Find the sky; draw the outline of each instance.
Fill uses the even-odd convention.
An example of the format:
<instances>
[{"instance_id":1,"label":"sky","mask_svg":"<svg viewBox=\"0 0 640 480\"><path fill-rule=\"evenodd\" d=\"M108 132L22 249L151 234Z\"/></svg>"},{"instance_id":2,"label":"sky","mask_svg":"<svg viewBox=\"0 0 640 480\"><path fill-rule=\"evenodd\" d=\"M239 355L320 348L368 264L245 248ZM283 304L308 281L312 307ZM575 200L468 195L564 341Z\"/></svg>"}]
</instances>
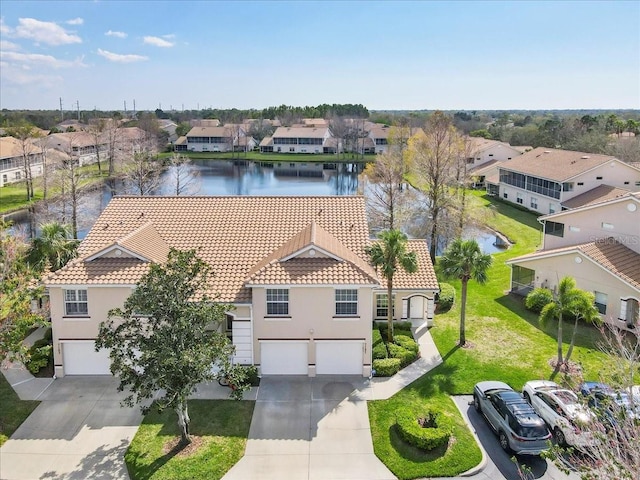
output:
<instances>
[{"instance_id":1,"label":"sky","mask_svg":"<svg viewBox=\"0 0 640 480\"><path fill-rule=\"evenodd\" d=\"M136 110L219 108L260 109L283 104L297 106L340 103L362 104L371 110L606 109L640 109L640 1L412 1L185 1L161 2L149 0L46 1L0 0L0 109L59 109L61 97L64 110L113 110L132 109L135 100Z\"/></svg>"}]
</instances>

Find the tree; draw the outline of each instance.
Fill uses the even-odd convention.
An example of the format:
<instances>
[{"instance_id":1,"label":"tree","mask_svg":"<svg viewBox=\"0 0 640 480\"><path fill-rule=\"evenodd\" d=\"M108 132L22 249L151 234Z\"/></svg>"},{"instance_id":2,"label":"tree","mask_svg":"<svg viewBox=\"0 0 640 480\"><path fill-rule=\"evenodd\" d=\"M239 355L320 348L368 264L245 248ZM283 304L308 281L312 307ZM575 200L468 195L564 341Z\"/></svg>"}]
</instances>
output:
<instances>
[{"instance_id":1,"label":"tree","mask_svg":"<svg viewBox=\"0 0 640 480\"><path fill-rule=\"evenodd\" d=\"M98 120L89 127L89 133L92 140L92 144L95 150L96 157L96 161L98 168L98 174L102 176L101 153L101 148L104 142L104 133L107 128L107 121L104 119L96 119Z\"/></svg>"},{"instance_id":2,"label":"tree","mask_svg":"<svg viewBox=\"0 0 640 480\"><path fill-rule=\"evenodd\" d=\"M142 196L150 195L157 189L160 184L160 176L162 169L161 164L147 151L143 151L134 154L132 159L123 166L123 175L126 191L131 194Z\"/></svg>"},{"instance_id":3,"label":"tree","mask_svg":"<svg viewBox=\"0 0 640 480\"><path fill-rule=\"evenodd\" d=\"M36 127L24 121L22 121L14 126L6 129L6 133L10 136L16 138L19 143L20 155L22 159L22 165L26 187L27 201L31 201L34 197L34 191L32 170L31 165L37 152L37 150L33 143L33 139L37 132Z\"/></svg>"},{"instance_id":4,"label":"tree","mask_svg":"<svg viewBox=\"0 0 640 480\"><path fill-rule=\"evenodd\" d=\"M27 255L27 261L33 268L39 271L43 271L47 266L53 271L60 269L67 263L76 256L78 241L74 239L72 229L70 225L53 221L41 225L40 230L40 235L33 239Z\"/></svg>"},{"instance_id":5,"label":"tree","mask_svg":"<svg viewBox=\"0 0 640 480\"><path fill-rule=\"evenodd\" d=\"M199 171L194 168L190 158L180 154L174 153L169 159L169 167L168 172L169 182L171 186L171 194L178 196L181 195L192 195L197 193L200 188L199 176Z\"/></svg>"},{"instance_id":6,"label":"tree","mask_svg":"<svg viewBox=\"0 0 640 480\"><path fill-rule=\"evenodd\" d=\"M557 359L552 378L560 371L563 366L568 364L568 358L563 358L563 321L565 315L575 316L575 322L568 357L570 356L573 348L578 321L582 319L590 322L594 322L599 319L598 311L594 306L594 301L593 294L576 288L576 283L574 279L570 277L563 277L560 281L558 287L558 291L554 293L553 301L542 308L539 318L541 325L544 327L553 321L557 321Z\"/></svg>"},{"instance_id":7,"label":"tree","mask_svg":"<svg viewBox=\"0 0 640 480\"><path fill-rule=\"evenodd\" d=\"M34 287L37 276L25 261L28 245L20 236L9 232L9 224L0 221L0 359L19 360L25 363L29 358L29 351L22 341L33 328L48 325L41 311L32 310L32 301L38 301L42 296L42 287Z\"/></svg>"},{"instance_id":8,"label":"tree","mask_svg":"<svg viewBox=\"0 0 640 480\"><path fill-rule=\"evenodd\" d=\"M638 375L640 371L640 337L621 330L610 324L601 325L601 339L599 349L611 358L607 369L600 372L598 380L612 387L611 401L594 405L589 396L583 398L584 407L592 411L594 415L591 421L579 426L592 440L594 444L583 453L557 445L553 446L547 455L559 468L568 472L567 465L584 480L635 480L640 478L640 450L637 443L640 438L640 422L637 417L640 413L640 393L637 386L640 382ZM613 401L616 395L626 396L628 403Z\"/></svg>"},{"instance_id":9,"label":"tree","mask_svg":"<svg viewBox=\"0 0 640 480\"><path fill-rule=\"evenodd\" d=\"M461 300L459 345L463 347L466 343L466 328L465 324L466 318L467 287L469 280L474 280L480 284L486 283L488 270L492 263L492 256L482 252L476 240L463 240L459 237L450 245L439 260L439 265L444 276L450 278L459 278L461 281Z\"/></svg>"},{"instance_id":10,"label":"tree","mask_svg":"<svg viewBox=\"0 0 640 480\"><path fill-rule=\"evenodd\" d=\"M366 253L370 256L371 262L376 268L380 268L381 272L387 283L387 292L388 312L387 316L388 326L388 341L393 343L393 278L396 271L400 268L411 274L418 270L416 252L407 252L407 236L397 229L392 229L381 232L379 236L379 241L366 249Z\"/></svg>"},{"instance_id":11,"label":"tree","mask_svg":"<svg viewBox=\"0 0 640 480\"><path fill-rule=\"evenodd\" d=\"M165 265L152 264L148 273L140 279L135 289L125 302L124 307L110 310L108 320L100 325L95 349L110 348L111 371L120 378L119 391L130 390L129 394L123 401L123 405L132 406L153 398L158 409L173 408L177 414L182 443L191 443L189 429L190 421L187 400L199 383L213 380L222 375L233 380L232 396L238 400L248 387L242 368L230 364L235 349L219 328L231 306L213 301L206 293L212 271L210 266L197 257L196 252L171 249ZM216 363L222 367L220 374L213 373L212 368ZM142 406L143 413L150 410L151 406ZM213 331L208 330L212 324L216 327Z\"/></svg>"},{"instance_id":12,"label":"tree","mask_svg":"<svg viewBox=\"0 0 640 480\"><path fill-rule=\"evenodd\" d=\"M426 197L426 203L427 215L430 221L430 256L434 263L439 239L440 225L441 216L455 203L455 178L458 161L465 153L465 142L453 125L450 117L441 112L435 112L429 119L425 127L425 135L416 135L409 140L409 160L417 181L418 188L423 191Z\"/></svg>"},{"instance_id":13,"label":"tree","mask_svg":"<svg viewBox=\"0 0 640 480\"><path fill-rule=\"evenodd\" d=\"M384 153L377 155L374 162L367 163L363 175L372 185L365 184L367 204L371 221L375 227L386 229L399 228L405 217L409 207L409 200L411 196L405 184L404 178L407 168L400 151L396 149L392 149Z\"/></svg>"}]
</instances>

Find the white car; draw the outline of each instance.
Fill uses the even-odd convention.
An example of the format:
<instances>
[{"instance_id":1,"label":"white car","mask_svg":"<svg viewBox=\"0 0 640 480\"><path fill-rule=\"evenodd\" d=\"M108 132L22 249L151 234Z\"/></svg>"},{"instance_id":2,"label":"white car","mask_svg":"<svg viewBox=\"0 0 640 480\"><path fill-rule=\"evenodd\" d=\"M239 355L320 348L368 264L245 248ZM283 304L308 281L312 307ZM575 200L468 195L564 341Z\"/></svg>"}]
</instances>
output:
<instances>
[{"instance_id":1,"label":"white car","mask_svg":"<svg viewBox=\"0 0 640 480\"><path fill-rule=\"evenodd\" d=\"M583 427L593 420L593 414L581 404L578 396L572 391L561 387L554 382L542 380L528 381L523 388L523 395L532 406L536 412L548 425L557 443L562 446L571 446L582 450L593 445L593 440L589 432L585 431Z\"/></svg>"}]
</instances>

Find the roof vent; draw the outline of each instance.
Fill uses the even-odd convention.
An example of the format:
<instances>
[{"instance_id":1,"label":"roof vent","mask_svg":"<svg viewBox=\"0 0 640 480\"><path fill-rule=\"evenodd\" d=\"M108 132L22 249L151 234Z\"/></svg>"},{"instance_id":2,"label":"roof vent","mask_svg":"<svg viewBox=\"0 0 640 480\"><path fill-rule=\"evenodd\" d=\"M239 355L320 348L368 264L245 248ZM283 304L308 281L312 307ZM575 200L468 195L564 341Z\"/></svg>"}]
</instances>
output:
<instances>
[{"instance_id":1,"label":"roof vent","mask_svg":"<svg viewBox=\"0 0 640 480\"><path fill-rule=\"evenodd\" d=\"M585 156L587 155L583 156L582 155L581 159L588 159L591 157L589 156Z\"/></svg>"},{"instance_id":2,"label":"roof vent","mask_svg":"<svg viewBox=\"0 0 640 480\"><path fill-rule=\"evenodd\" d=\"M548 150L545 150L544 153L547 154L552 153Z\"/></svg>"}]
</instances>

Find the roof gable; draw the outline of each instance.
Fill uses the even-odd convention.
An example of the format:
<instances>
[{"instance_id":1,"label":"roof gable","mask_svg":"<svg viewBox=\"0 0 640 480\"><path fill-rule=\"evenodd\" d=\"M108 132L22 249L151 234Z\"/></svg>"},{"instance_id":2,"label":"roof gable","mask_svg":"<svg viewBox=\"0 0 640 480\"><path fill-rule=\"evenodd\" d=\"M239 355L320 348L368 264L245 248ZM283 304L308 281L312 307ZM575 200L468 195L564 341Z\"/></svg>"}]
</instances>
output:
<instances>
[{"instance_id":1,"label":"roof gable","mask_svg":"<svg viewBox=\"0 0 640 480\"><path fill-rule=\"evenodd\" d=\"M604 199L600 200L596 199L583 205L538 217L538 221L552 220L557 218L569 216L582 211L594 209L609 208L614 205L627 201L636 202L634 203L640 204L640 192L627 192L622 194L618 194L617 189L609 191L609 194L606 194L606 190L599 190L603 195ZM592 194L597 195L598 191ZM593 192L591 190L585 193Z\"/></svg>"},{"instance_id":2,"label":"roof gable","mask_svg":"<svg viewBox=\"0 0 640 480\"><path fill-rule=\"evenodd\" d=\"M161 263L165 261L169 253L170 248L154 227L152 222L147 222L131 232L125 235L111 244L99 250L85 258L86 263L102 257L123 256L136 258L143 261Z\"/></svg>"}]
</instances>

